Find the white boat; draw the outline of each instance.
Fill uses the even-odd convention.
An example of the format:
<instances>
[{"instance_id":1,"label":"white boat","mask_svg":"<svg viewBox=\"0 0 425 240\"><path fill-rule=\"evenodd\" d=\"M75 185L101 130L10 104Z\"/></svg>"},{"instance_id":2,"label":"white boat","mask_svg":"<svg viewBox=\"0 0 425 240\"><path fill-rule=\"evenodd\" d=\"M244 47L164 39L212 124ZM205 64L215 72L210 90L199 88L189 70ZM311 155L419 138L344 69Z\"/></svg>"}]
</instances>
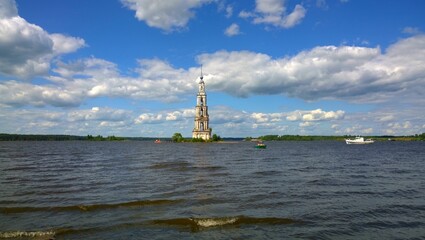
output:
<instances>
[{"instance_id":1,"label":"white boat","mask_svg":"<svg viewBox=\"0 0 425 240\"><path fill-rule=\"evenodd\" d=\"M367 144L374 143L374 140L370 139L364 139L364 137L357 137L354 139L345 139L347 145L348 144Z\"/></svg>"}]
</instances>

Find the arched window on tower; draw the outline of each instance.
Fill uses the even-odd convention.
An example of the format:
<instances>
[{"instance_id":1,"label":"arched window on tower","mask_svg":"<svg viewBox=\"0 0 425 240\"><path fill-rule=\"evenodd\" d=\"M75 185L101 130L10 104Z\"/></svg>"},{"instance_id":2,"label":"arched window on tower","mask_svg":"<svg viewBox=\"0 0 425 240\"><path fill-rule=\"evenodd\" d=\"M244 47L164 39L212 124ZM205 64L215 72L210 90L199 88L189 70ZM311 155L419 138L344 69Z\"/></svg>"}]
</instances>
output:
<instances>
[{"instance_id":1,"label":"arched window on tower","mask_svg":"<svg viewBox=\"0 0 425 240\"><path fill-rule=\"evenodd\" d=\"M202 121L200 124L200 131L204 131L204 124Z\"/></svg>"}]
</instances>

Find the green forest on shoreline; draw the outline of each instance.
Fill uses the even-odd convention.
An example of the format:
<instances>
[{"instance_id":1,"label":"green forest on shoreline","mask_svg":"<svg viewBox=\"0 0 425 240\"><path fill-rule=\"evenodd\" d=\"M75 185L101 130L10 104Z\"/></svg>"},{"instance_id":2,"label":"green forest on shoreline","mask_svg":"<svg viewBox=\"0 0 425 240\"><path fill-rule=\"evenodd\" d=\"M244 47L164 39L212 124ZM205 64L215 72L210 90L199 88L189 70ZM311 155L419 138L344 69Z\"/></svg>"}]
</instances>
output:
<instances>
[{"instance_id":1,"label":"green forest on shoreline","mask_svg":"<svg viewBox=\"0 0 425 240\"><path fill-rule=\"evenodd\" d=\"M0 141L153 141L159 138L152 137L122 137L110 136L104 137L100 135L95 136L89 135L85 136L65 135L55 135L33 134L12 134L0 133ZM223 138L222 141L235 141L239 140L252 141L258 140L267 141L326 141L324 140L342 141L347 138L354 138L355 136L346 135L344 136L319 136L311 135L313 136L303 135L264 135L266 136L239 138ZM371 138L378 141L385 141L389 140L400 141L425 141L425 133L408 136L364 136L367 138ZM163 141L172 141L172 137L168 138L160 138Z\"/></svg>"},{"instance_id":2,"label":"green forest on shoreline","mask_svg":"<svg viewBox=\"0 0 425 240\"><path fill-rule=\"evenodd\" d=\"M352 138L356 137L352 135L336 136L332 136L302 135L264 135L266 136L261 136L257 138L263 141L324 141L328 140L339 141L343 141L348 138ZM373 139L377 141L389 141L387 140L396 141L425 141L425 133L421 133L423 134L418 134L410 136L392 136L388 135L380 136L364 136L365 138L369 138Z\"/></svg>"}]
</instances>

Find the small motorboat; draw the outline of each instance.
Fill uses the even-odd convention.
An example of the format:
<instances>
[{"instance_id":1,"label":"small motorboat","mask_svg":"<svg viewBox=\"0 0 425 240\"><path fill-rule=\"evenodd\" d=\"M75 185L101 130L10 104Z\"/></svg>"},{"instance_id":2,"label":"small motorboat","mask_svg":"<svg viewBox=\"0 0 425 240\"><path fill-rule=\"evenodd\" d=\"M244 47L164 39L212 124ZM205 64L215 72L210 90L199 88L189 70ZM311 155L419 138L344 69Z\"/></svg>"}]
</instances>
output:
<instances>
[{"instance_id":1,"label":"small motorboat","mask_svg":"<svg viewBox=\"0 0 425 240\"><path fill-rule=\"evenodd\" d=\"M153 142L158 144L161 143L161 140L159 139L157 139Z\"/></svg>"},{"instance_id":2,"label":"small motorboat","mask_svg":"<svg viewBox=\"0 0 425 240\"><path fill-rule=\"evenodd\" d=\"M260 149L266 149L267 145L262 142L258 142L256 146L255 147L255 148Z\"/></svg>"},{"instance_id":3,"label":"small motorboat","mask_svg":"<svg viewBox=\"0 0 425 240\"><path fill-rule=\"evenodd\" d=\"M374 143L374 140L370 139L364 139L364 137L357 137L354 139L345 139L347 145L348 144L369 144Z\"/></svg>"}]
</instances>

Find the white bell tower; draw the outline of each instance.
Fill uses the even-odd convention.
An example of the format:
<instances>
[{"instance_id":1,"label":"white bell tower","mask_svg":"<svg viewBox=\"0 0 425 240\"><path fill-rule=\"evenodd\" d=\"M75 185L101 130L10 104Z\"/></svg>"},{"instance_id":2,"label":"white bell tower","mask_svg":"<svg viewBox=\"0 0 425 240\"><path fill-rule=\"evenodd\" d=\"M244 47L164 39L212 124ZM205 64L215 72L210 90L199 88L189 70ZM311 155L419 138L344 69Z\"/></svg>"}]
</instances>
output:
<instances>
[{"instance_id":1,"label":"white bell tower","mask_svg":"<svg viewBox=\"0 0 425 240\"><path fill-rule=\"evenodd\" d=\"M205 82L203 81L202 66L201 69L201 73L198 92L197 97L197 103L195 109L195 126L194 126L192 138L201 138L204 140L208 140L211 138L211 134L212 130L209 126L209 119L207 101L207 96L205 90Z\"/></svg>"}]
</instances>

